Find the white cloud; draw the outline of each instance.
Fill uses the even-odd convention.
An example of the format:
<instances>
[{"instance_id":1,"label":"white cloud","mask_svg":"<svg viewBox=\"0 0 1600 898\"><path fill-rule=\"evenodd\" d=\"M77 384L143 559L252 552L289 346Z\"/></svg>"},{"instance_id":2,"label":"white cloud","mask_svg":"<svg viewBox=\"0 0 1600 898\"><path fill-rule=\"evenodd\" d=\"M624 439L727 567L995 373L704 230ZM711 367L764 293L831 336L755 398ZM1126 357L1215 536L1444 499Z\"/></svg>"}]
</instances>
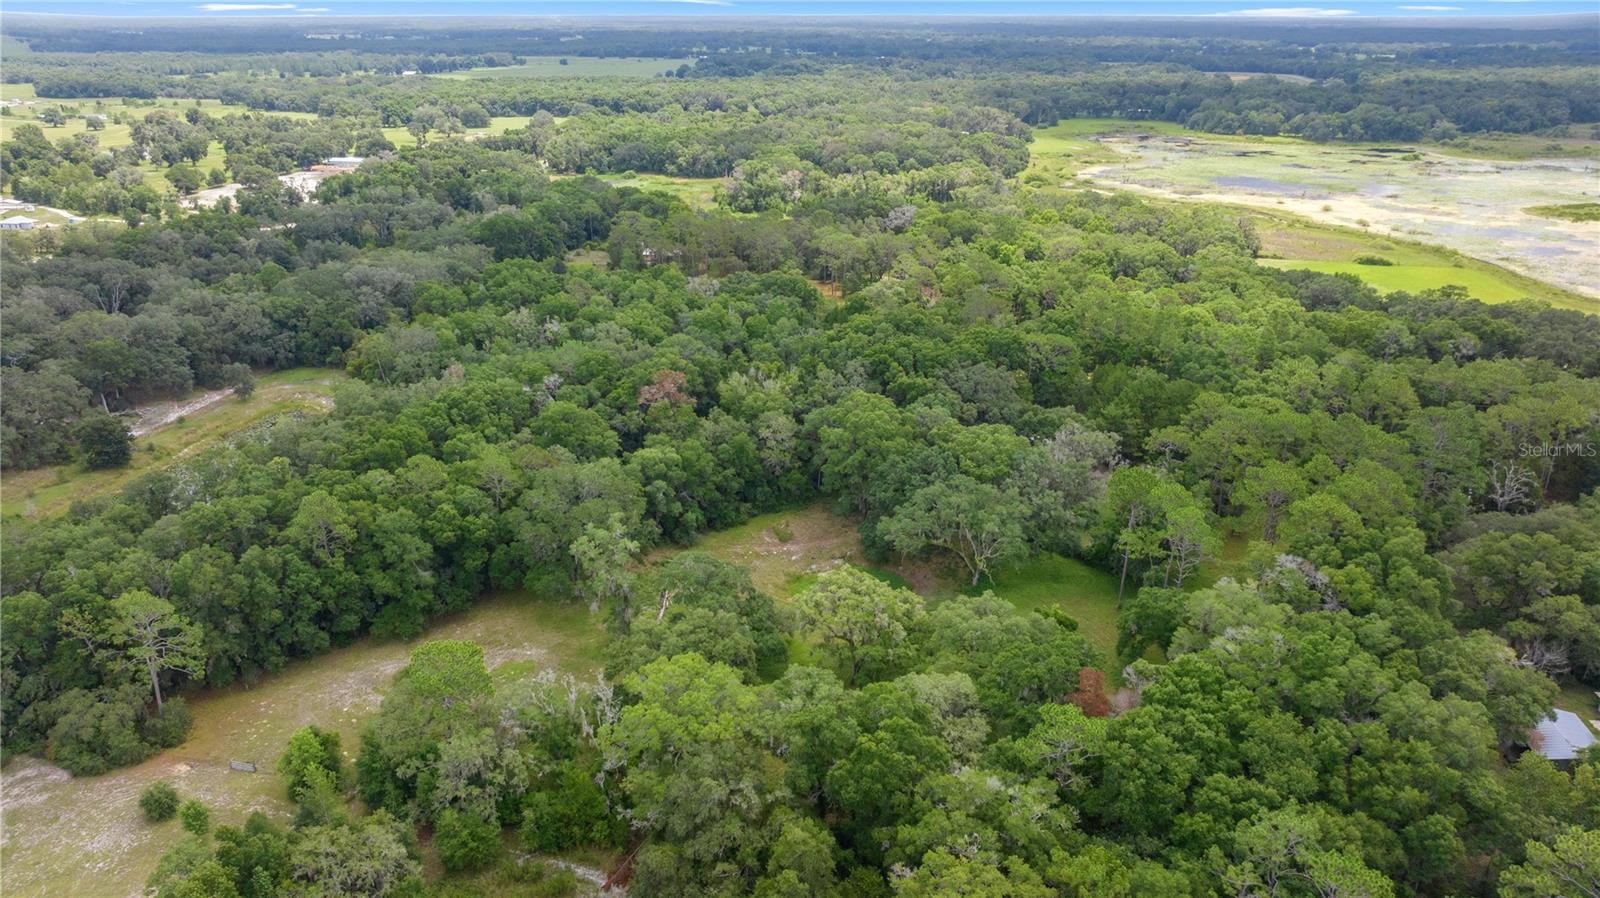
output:
<instances>
[{"instance_id":1,"label":"white cloud","mask_svg":"<svg viewBox=\"0 0 1600 898\"><path fill-rule=\"evenodd\" d=\"M1348 9L1313 7L1274 7L1246 9L1211 14L1217 16L1309 18L1314 17L1334 17L1355 15L1356 11Z\"/></svg>"},{"instance_id":2,"label":"white cloud","mask_svg":"<svg viewBox=\"0 0 1600 898\"><path fill-rule=\"evenodd\" d=\"M217 12L293 10L297 7L293 4L276 4L226 3L208 3L195 7L203 11Z\"/></svg>"},{"instance_id":3,"label":"white cloud","mask_svg":"<svg viewBox=\"0 0 1600 898\"><path fill-rule=\"evenodd\" d=\"M1410 11L1459 11L1463 8L1455 6L1431 5L1401 5L1399 9Z\"/></svg>"}]
</instances>

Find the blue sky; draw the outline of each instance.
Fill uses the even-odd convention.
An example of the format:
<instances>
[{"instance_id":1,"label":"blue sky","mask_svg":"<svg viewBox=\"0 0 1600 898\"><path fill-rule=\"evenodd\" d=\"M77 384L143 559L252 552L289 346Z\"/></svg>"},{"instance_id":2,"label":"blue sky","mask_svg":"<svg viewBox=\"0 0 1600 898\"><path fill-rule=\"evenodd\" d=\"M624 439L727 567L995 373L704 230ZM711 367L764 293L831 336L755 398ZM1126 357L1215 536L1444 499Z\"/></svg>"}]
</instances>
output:
<instances>
[{"instance_id":1,"label":"blue sky","mask_svg":"<svg viewBox=\"0 0 1600 898\"><path fill-rule=\"evenodd\" d=\"M1057 15L1184 15L1306 18L1520 16L1597 12L1595 0L1317 0L976 0L553 0L547 3L536 0L6 0L6 11L94 16L277 17L306 18L352 16L546 16L623 15L627 16L830 15L953 15L976 16Z\"/></svg>"}]
</instances>

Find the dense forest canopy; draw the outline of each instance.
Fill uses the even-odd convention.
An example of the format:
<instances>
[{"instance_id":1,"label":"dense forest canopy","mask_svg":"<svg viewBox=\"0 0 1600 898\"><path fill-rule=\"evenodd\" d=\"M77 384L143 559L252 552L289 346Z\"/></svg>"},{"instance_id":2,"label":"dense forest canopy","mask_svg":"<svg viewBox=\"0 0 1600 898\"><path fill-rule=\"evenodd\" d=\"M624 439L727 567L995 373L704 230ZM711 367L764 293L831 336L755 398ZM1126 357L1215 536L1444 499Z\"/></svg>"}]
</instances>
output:
<instances>
[{"instance_id":1,"label":"dense forest canopy","mask_svg":"<svg viewBox=\"0 0 1600 898\"><path fill-rule=\"evenodd\" d=\"M524 54L546 31L403 33L382 53L356 39L324 56L291 31L225 31L212 67L175 25L136 36L32 22L16 29L35 51L14 70L95 96L128 76L158 96L182 80L254 109L316 111L309 120L155 107L112 152L23 125L0 151L12 195L128 217L0 244L4 461L7 469L127 460L118 410L269 369L330 365L353 375L326 415L281 415L54 518L6 522L0 619L3 746L93 776L183 742L193 687L246 683L359 637L411 638L496 587L587 604L607 634L603 677L492 676L479 646L449 640L421 644L347 762L337 733L311 726L294 736L279 763L296 815L209 827L205 808L152 792L145 814L181 818L188 832L151 881L158 896L480 895L450 877L496 864L506 830L529 852L597 850L624 861L641 896L1548 896L1593 893L1600 821L1600 757L1558 769L1526 745L1562 688L1600 689L1600 318L1530 302L1486 305L1455 289L1381 295L1353 278L1259 267L1260 236L1237 210L1023 181L1032 124L1075 115L1153 116L1230 131L1229 115L1416 139L1437 128L1526 130L1600 118L1584 34L1453 32L1382 32L1405 49L1380 64L1330 63L1317 85L1212 77L1182 54L1213 52L1158 25L928 31L931 50L890 29L836 42L836 61L798 55L837 31L777 30L769 42L800 62L792 75L700 62L681 77L466 81L393 76L428 39L439 70ZM972 589L935 600L850 565L824 572L781 604L739 567L697 551L656 554L769 511L820 501L851 517L869 559L927 558ZM1117 646L1097 648L1063 612L1022 610L985 589L1001 565L1052 554L1080 559L1118 578ZM134 176L152 157L181 170L216 143L240 192L213 210L182 211ZM595 30L585 49L663 55L711 45L706 32ZM594 178L627 171L722 178L709 205ZM1237 26L1215 58L1288 70L1281 31ZM301 197L273 176L353 149L369 159ZM455 136L479 116L529 116L527 126L470 140ZM1014 70L949 77L997 59L996 42L1021 48ZM1240 548L1228 577L1201 578L1230 535ZM1054 71L1028 49L1053 40L1078 49ZM399 150L380 130L425 119L416 144ZM238 67L282 50L296 78ZM450 875L424 883L417 832ZM1308 37L1352 46L1376 39L1359 26ZM1114 714L1102 670L1126 681ZM891 67L861 59L885 47L904 51ZM1108 73L1097 53L1144 56Z\"/></svg>"}]
</instances>

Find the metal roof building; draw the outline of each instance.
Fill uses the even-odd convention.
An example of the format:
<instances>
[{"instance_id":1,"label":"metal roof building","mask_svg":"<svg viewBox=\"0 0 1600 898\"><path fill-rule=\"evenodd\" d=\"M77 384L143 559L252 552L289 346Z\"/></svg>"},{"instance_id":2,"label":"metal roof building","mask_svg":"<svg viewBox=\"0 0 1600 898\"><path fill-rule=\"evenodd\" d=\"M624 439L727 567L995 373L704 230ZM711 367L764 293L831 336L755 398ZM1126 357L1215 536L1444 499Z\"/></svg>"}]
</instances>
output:
<instances>
[{"instance_id":1,"label":"metal roof building","mask_svg":"<svg viewBox=\"0 0 1600 898\"><path fill-rule=\"evenodd\" d=\"M1568 711L1557 709L1552 712L1552 716L1541 721L1529 734L1529 747L1552 761L1575 761L1582 750L1594 745L1597 740L1578 715Z\"/></svg>"}]
</instances>

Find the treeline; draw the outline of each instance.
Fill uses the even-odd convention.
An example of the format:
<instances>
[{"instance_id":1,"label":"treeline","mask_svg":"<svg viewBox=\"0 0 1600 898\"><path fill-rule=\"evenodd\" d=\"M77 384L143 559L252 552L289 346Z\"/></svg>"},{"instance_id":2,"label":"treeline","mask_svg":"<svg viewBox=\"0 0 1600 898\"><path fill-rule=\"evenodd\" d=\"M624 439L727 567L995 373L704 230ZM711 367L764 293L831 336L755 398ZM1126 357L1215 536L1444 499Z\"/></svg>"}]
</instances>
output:
<instances>
[{"instance_id":1,"label":"treeline","mask_svg":"<svg viewBox=\"0 0 1600 898\"><path fill-rule=\"evenodd\" d=\"M1317 140L1398 140L1445 139L1459 133L1494 131L1522 132L1600 120L1600 102L1588 88L1596 74L1592 67L1522 69L1489 67L1443 70L1366 71L1309 83L1271 77L1242 80L1173 67L1129 66L1062 75L1033 75L1002 72L955 80L846 67L773 79L662 79L641 83L595 79L451 81L404 79L388 80L275 82L233 75L219 75L208 87L225 101L278 111L321 111L347 104L381 109L386 124L404 123L409 108L427 104L479 102L493 115L531 115L541 109L562 117L595 108L614 112L705 111L721 113L755 110L766 116L844 100L880 104L888 97L924 97L928 102L963 103L1001 109L1032 125L1051 124L1062 118L1103 117L1164 120L1221 133L1294 134Z\"/></svg>"},{"instance_id":2,"label":"treeline","mask_svg":"<svg viewBox=\"0 0 1600 898\"><path fill-rule=\"evenodd\" d=\"M1108 63L1176 64L1208 71L1282 72L1324 78L1376 65L1560 65L1593 63L1593 17L1573 16L1507 23L1426 20L1273 22L1260 20L1061 19L899 22L859 18L845 22L659 21L643 26L589 18L556 25L533 21L425 23L413 20L330 20L320 29L260 21L150 22L136 31L23 16L7 27L47 66L84 54L142 53L173 71L212 72L224 69L319 74L414 70L456 59L502 60L509 56L657 57L667 59L703 56L723 74L746 74L786 62L807 65L870 64L925 69L1073 71ZM35 63L26 57L16 60L26 69Z\"/></svg>"},{"instance_id":3,"label":"treeline","mask_svg":"<svg viewBox=\"0 0 1600 898\"><path fill-rule=\"evenodd\" d=\"M816 192L806 186L832 175L876 173L890 176L947 166L963 166L999 177L1013 177L1027 165L1028 128L1015 118L992 108L925 107L913 111L894 101L881 99L848 104L818 101L808 108L779 115L755 110L674 109L667 113L579 114L557 125L549 115L539 116L529 129L486 141L488 146L523 149L540 157L556 172L655 172L688 177L733 177L729 189L740 196L733 207L740 211L759 211ZM787 192L780 183L768 187L749 183L757 168L772 169L771 177L791 179Z\"/></svg>"},{"instance_id":4,"label":"treeline","mask_svg":"<svg viewBox=\"0 0 1600 898\"><path fill-rule=\"evenodd\" d=\"M263 78L324 78L364 74L399 75L406 72L433 74L486 66L514 65L517 59L511 52L489 53L484 52L397 54L382 48L371 51L331 51L327 48L305 52L263 53L258 44L229 52L196 52L195 43L211 45L218 33L213 25L204 36L190 35L178 49L108 55L106 49L22 54L8 59L5 83L33 83L38 96L59 98L132 97L146 99L167 95L178 78L192 85L181 97L206 93L192 86L204 86L210 77L223 73L240 73Z\"/></svg>"}]
</instances>

